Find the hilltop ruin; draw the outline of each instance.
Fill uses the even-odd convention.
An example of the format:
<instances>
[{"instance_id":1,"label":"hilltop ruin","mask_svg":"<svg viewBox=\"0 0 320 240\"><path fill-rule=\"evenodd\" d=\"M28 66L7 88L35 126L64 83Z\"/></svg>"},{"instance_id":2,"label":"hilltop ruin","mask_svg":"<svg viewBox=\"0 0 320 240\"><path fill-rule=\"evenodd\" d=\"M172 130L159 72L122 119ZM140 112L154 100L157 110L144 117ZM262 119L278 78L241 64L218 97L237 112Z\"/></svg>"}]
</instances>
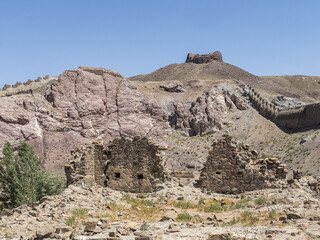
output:
<instances>
[{"instance_id":1,"label":"hilltop ruin","mask_svg":"<svg viewBox=\"0 0 320 240\"><path fill-rule=\"evenodd\" d=\"M217 51L214 52L209 54L195 54L189 53L187 56L186 63L192 63L201 64L208 63L214 61L223 62L222 56L221 52Z\"/></svg>"},{"instance_id":2,"label":"hilltop ruin","mask_svg":"<svg viewBox=\"0 0 320 240\"><path fill-rule=\"evenodd\" d=\"M160 153L161 149L158 145L151 141L146 137L136 137L132 139L117 138L108 144L96 143L78 148L73 154L73 158L68 165L64 166L67 178L67 185L74 184L89 187L95 184L102 186L109 187L115 190L138 193L139 192L152 192L161 189L161 183L165 180L164 161Z\"/></svg>"}]
</instances>

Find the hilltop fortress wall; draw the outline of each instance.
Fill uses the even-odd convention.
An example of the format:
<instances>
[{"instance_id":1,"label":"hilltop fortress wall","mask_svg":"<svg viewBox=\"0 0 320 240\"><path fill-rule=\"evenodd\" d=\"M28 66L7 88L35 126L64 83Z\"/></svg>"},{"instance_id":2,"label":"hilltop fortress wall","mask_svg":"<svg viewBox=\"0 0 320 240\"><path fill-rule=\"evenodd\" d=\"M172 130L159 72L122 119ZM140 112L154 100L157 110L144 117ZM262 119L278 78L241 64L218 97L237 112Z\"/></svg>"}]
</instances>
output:
<instances>
[{"instance_id":1,"label":"hilltop fortress wall","mask_svg":"<svg viewBox=\"0 0 320 240\"><path fill-rule=\"evenodd\" d=\"M2 89L0 87L0 97L12 96L13 95L29 93L33 93L38 92L36 93L44 94L46 90L48 85L54 80L55 80L59 79L56 77L47 76L43 78L40 78L40 77L36 80L28 80L28 81L24 83L18 82L14 85L10 85L6 84Z\"/></svg>"},{"instance_id":2,"label":"hilltop fortress wall","mask_svg":"<svg viewBox=\"0 0 320 240\"><path fill-rule=\"evenodd\" d=\"M304 128L317 127L320 123L320 103L315 103L297 107L296 108L280 109L268 100L264 98L254 89L247 85L244 86L247 91L253 106L258 110L261 115L271 120L279 126L285 128L295 130L299 130Z\"/></svg>"}]
</instances>

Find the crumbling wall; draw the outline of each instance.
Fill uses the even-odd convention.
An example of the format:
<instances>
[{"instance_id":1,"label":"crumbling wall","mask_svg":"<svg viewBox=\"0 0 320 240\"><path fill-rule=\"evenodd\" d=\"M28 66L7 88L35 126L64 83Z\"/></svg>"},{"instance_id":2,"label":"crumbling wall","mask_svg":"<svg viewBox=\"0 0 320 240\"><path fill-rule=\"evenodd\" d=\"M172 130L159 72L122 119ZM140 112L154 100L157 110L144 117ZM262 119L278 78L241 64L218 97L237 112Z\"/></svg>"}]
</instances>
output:
<instances>
[{"instance_id":1,"label":"crumbling wall","mask_svg":"<svg viewBox=\"0 0 320 240\"><path fill-rule=\"evenodd\" d=\"M47 76L43 78L39 78L33 81L34 80L28 80L28 81L24 83L18 82L15 84L11 86L12 85L5 84L5 86L1 89L0 87L0 97L10 96L19 94L34 93L39 93L43 95L47 89L47 88L53 80L57 80L57 77L52 77L47 75Z\"/></svg>"},{"instance_id":2,"label":"crumbling wall","mask_svg":"<svg viewBox=\"0 0 320 240\"><path fill-rule=\"evenodd\" d=\"M226 135L221 139L214 142L208 156L203 168L201 171L199 180L197 183L198 186L209 191L224 193L238 193L260 189L267 188L271 182L273 182L277 180L286 178L287 171L284 164L283 166L278 159L257 159L257 152L249 149L249 146L233 141L231 137Z\"/></svg>"},{"instance_id":3,"label":"crumbling wall","mask_svg":"<svg viewBox=\"0 0 320 240\"><path fill-rule=\"evenodd\" d=\"M259 93L254 89L248 85L244 86L248 94L253 106L258 110L261 115L271 120L276 124L281 127L294 130L299 130L304 128L317 127L320 123L320 103L310 104L297 107L293 108L284 109L280 109L274 104L270 102L266 99L261 97Z\"/></svg>"},{"instance_id":4,"label":"crumbling wall","mask_svg":"<svg viewBox=\"0 0 320 240\"><path fill-rule=\"evenodd\" d=\"M159 189L166 176L164 168L164 160L161 154L159 145L151 141L146 137L136 137L131 140L122 138L114 140L108 144L97 143L87 146L82 146L73 152L73 159L65 167L68 185L73 184L83 185L89 187L96 183L102 186L110 187L115 190L130 192L151 192Z\"/></svg>"},{"instance_id":5,"label":"crumbling wall","mask_svg":"<svg viewBox=\"0 0 320 240\"><path fill-rule=\"evenodd\" d=\"M212 61L224 62L223 61L221 52L217 51L214 52L209 54L202 54L204 55L197 54L193 54L189 53L187 56L186 63L194 63L199 64L208 63Z\"/></svg>"},{"instance_id":6,"label":"crumbling wall","mask_svg":"<svg viewBox=\"0 0 320 240\"><path fill-rule=\"evenodd\" d=\"M71 153L73 158L65 167L65 171L67 179L67 185L76 184L90 187L96 183L104 187L105 181L105 177L104 170L107 164L108 157L107 152L104 148L105 148L103 144L99 143L95 143L85 146L81 146Z\"/></svg>"}]
</instances>

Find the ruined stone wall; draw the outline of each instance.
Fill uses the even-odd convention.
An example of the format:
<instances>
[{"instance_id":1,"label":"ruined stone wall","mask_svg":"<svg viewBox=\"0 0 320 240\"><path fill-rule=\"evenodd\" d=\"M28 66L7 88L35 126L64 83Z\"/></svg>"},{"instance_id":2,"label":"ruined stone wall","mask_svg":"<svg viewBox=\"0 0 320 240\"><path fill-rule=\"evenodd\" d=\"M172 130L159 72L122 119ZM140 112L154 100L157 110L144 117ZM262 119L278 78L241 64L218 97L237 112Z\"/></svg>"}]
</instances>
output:
<instances>
[{"instance_id":1,"label":"ruined stone wall","mask_svg":"<svg viewBox=\"0 0 320 240\"><path fill-rule=\"evenodd\" d=\"M237 143L228 135L224 135L224 137L218 141L214 142L208 156L200 175L197 185L206 190L215 192L226 193L240 193L245 191L249 191L266 188L271 185L270 183L286 177L287 172L284 165L282 165L278 159L257 159L257 154L255 150L250 150L248 145Z\"/></svg>"},{"instance_id":2,"label":"ruined stone wall","mask_svg":"<svg viewBox=\"0 0 320 240\"><path fill-rule=\"evenodd\" d=\"M67 185L74 184L82 185L88 187L92 186L96 183L104 187L105 179L104 170L106 166L107 162L107 155L103 145L99 143L95 143L87 146L80 146L79 148L72 152L73 159L65 166L65 171L67 179Z\"/></svg>"},{"instance_id":3,"label":"ruined stone wall","mask_svg":"<svg viewBox=\"0 0 320 240\"><path fill-rule=\"evenodd\" d=\"M65 170L67 178L67 185L76 184L91 187L94 183L117 190L129 192L150 192L155 191L161 188L161 184L165 179L164 160L160 152L161 148L155 143L144 137L136 137L132 139L115 139L107 145L101 143L97 143L87 146L80 147L73 154L73 159L65 166Z\"/></svg>"},{"instance_id":4,"label":"ruined stone wall","mask_svg":"<svg viewBox=\"0 0 320 240\"><path fill-rule=\"evenodd\" d=\"M194 63L199 64L208 63L212 61L217 61L222 62L222 56L221 52L217 51L214 52L209 54L202 54L204 55L197 54L193 54L189 53L187 56L186 63Z\"/></svg>"},{"instance_id":5,"label":"ruined stone wall","mask_svg":"<svg viewBox=\"0 0 320 240\"><path fill-rule=\"evenodd\" d=\"M119 139L114 140L108 147L111 156L106 173L107 179L107 186L113 189L124 191L137 192L151 192L157 190L157 185L164 180L164 175L163 160L159 152L159 146L151 142L146 138L134 138L133 140Z\"/></svg>"},{"instance_id":6,"label":"ruined stone wall","mask_svg":"<svg viewBox=\"0 0 320 240\"><path fill-rule=\"evenodd\" d=\"M44 78L40 78L40 77L36 80L28 80L28 81L24 83L18 82L14 85L10 85L6 84L1 90L0 88L0 97L10 96L19 94L34 93L39 93L43 95L44 95L48 85L54 80L55 80L59 79L56 77L47 76Z\"/></svg>"},{"instance_id":7,"label":"ruined stone wall","mask_svg":"<svg viewBox=\"0 0 320 240\"><path fill-rule=\"evenodd\" d=\"M266 99L261 97L259 93L254 89L248 85L244 86L247 91L253 106L258 110L261 115L271 120L279 126L289 129L298 130L305 128L314 127L318 126L320 123L320 103L310 104L297 107L293 108L284 109L280 109L272 103Z\"/></svg>"}]
</instances>

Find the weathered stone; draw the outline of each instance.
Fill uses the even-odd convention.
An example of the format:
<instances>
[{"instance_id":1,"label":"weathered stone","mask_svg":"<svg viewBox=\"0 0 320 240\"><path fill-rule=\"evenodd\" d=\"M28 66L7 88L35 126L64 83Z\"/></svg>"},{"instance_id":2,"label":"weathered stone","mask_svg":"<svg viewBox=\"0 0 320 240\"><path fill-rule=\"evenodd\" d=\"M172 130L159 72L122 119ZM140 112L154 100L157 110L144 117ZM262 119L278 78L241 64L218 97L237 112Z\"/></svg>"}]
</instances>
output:
<instances>
[{"instance_id":1,"label":"weathered stone","mask_svg":"<svg viewBox=\"0 0 320 240\"><path fill-rule=\"evenodd\" d=\"M204 55L196 54L192 54L190 53L188 54L186 62L188 63L192 63L201 64L208 63L212 61L216 61L221 62L223 61L221 52L217 51L214 52L209 54L202 54Z\"/></svg>"},{"instance_id":2,"label":"weathered stone","mask_svg":"<svg viewBox=\"0 0 320 240\"><path fill-rule=\"evenodd\" d=\"M185 92L185 89L182 88L181 84L171 82L169 83L168 83L160 85L160 88L168 92L177 92L175 93Z\"/></svg>"},{"instance_id":3,"label":"weathered stone","mask_svg":"<svg viewBox=\"0 0 320 240\"><path fill-rule=\"evenodd\" d=\"M290 220L295 219L300 219L303 217L301 215L296 213L291 212L286 214L286 218Z\"/></svg>"},{"instance_id":4,"label":"weathered stone","mask_svg":"<svg viewBox=\"0 0 320 240\"><path fill-rule=\"evenodd\" d=\"M167 232L173 233L176 232L180 232L181 228L177 225L175 224L170 224L168 228Z\"/></svg>"},{"instance_id":5,"label":"weathered stone","mask_svg":"<svg viewBox=\"0 0 320 240\"><path fill-rule=\"evenodd\" d=\"M233 141L231 137L225 134L223 138L213 143L212 149L209 153L207 160L201 172L197 185L207 190L224 193L237 193L261 189L268 187L268 182L270 182L285 178L287 173L286 169L282 166L278 160L264 159L257 159L256 155L252 153L248 146Z\"/></svg>"},{"instance_id":6,"label":"weathered stone","mask_svg":"<svg viewBox=\"0 0 320 240\"><path fill-rule=\"evenodd\" d=\"M247 104L238 96L240 89L229 89L229 86L225 85L213 85L209 90L204 92L197 100L191 103L191 107L188 109L183 103L175 102L173 105L174 111L170 118L170 125L179 130L186 132L190 135L203 135L213 133L221 129L228 113L237 109L242 110L247 109Z\"/></svg>"},{"instance_id":7,"label":"weathered stone","mask_svg":"<svg viewBox=\"0 0 320 240\"><path fill-rule=\"evenodd\" d=\"M8 209L3 209L1 213L1 216L9 216L13 215L13 211Z\"/></svg>"},{"instance_id":8,"label":"weathered stone","mask_svg":"<svg viewBox=\"0 0 320 240\"><path fill-rule=\"evenodd\" d=\"M98 221L95 219L88 219L90 220L86 221L86 223L84 231L87 232L94 232L96 228L97 224Z\"/></svg>"},{"instance_id":9,"label":"weathered stone","mask_svg":"<svg viewBox=\"0 0 320 240\"><path fill-rule=\"evenodd\" d=\"M226 232L218 232L214 233L211 233L208 239L206 240L230 240L232 239L230 233Z\"/></svg>"},{"instance_id":10,"label":"weathered stone","mask_svg":"<svg viewBox=\"0 0 320 240\"><path fill-rule=\"evenodd\" d=\"M165 180L164 164L164 160L160 153L161 148L155 143L150 141L145 137L136 137L132 139L116 139L107 145L100 144L98 143L84 147L80 147L74 154L74 158L65 168L68 185L75 183L82 185L91 186L96 183L102 186L107 186L113 189L130 192L151 192L161 188L160 183Z\"/></svg>"},{"instance_id":11,"label":"weathered stone","mask_svg":"<svg viewBox=\"0 0 320 240\"><path fill-rule=\"evenodd\" d=\"M42 227L36 231L36 238L39 239L50 238L50 237L54 232L55 234L55 230L54 227L50 226L46 226L48 227Z\"/></svg>"},{"instance_id":12,"label":"weathered stone","mask_svg":"<svg viewBox=\"0 0 320 240\"><path fill-rule=\"evenodd\" d=\"M72 237L73 231L74 231L72 227L66 226L62 227L58 227L56 230L56 233L60 235L59 236L63 239L68 239Z\"/></svg>"},{"instance_id":13,"label":"weathered stone","mask_svg":"<svg viewBox=\"0 0 320 240\"><path fill-rule=\"evenodd\" d=\"M7 84L6 83L2 89L4 91L12 87L11 85Z\"/></svg>"}]
</instances>

